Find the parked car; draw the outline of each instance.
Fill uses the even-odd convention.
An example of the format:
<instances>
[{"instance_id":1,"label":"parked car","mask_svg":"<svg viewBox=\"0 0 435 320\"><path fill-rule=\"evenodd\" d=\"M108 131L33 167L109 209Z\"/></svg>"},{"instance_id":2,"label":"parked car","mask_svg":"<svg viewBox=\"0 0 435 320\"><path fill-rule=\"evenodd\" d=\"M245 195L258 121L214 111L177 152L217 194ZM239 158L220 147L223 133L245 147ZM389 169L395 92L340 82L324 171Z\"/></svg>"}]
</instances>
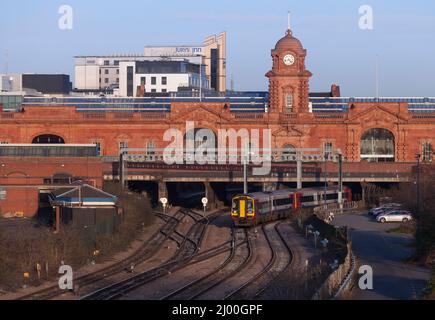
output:
<instances>
[{"instance_id":1,"label":"parked car","mask_svg":"<svg viewBox=\"0 0 435 320\"><path fill-rule=\"evenodd\" d=\"M378 215L376 219L377 221L381 223L392 222L407 222L412 220L413 219L412 214L411 212L403 210L392 210Z\"/></svg>"},{"instance_id":2,"label":"parked car","mask_svg":"<svg viewBox=\"0 0 435 320\"><path fill-rule=\"evenodd\" d=\"M399 203L388 203L378 207L374 208L370 210L369 211L369 215L377 216L378 215L381 213L385 212L386 210L395 209L399 209L403 206Z\"/></svg>"}]
</instances>

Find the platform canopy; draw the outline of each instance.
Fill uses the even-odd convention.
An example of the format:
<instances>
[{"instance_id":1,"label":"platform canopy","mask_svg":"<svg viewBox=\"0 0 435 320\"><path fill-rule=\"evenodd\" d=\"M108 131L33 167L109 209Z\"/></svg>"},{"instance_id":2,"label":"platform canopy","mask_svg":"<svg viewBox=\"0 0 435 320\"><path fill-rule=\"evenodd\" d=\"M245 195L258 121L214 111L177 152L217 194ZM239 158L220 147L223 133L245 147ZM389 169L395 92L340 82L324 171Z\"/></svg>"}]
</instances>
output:
<instances>
[{"instance_id":1,"label":"platform canopy","mask_svg":"<svg viewBox=\"0 0 435 320\"><path fill-rule=\"evenodd\" d=\"M92 186L81 182L75 182L69 187L64 187L57 189L50 193L49 197L51 206L82 207L100 207L115 206L117 201L117 197Z\"/></svg>"}]
</instances>

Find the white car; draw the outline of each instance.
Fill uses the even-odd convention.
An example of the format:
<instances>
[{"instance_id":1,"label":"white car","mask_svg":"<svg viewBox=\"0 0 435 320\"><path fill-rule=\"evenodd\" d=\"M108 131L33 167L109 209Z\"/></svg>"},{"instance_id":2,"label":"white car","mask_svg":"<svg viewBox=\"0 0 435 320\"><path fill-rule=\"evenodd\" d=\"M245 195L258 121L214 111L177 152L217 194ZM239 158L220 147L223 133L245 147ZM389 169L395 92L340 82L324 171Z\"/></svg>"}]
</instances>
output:
<instances>
[{"instance_id":1,"label":"white car","mask_svg":"<svg viewBox=\"0 0 435 320\"><path fill-rule=\"evenodd\" d=\"M392 210L378 215L376 219L377 221L381 223L392 222L405 222L405 223L412 220L412 215L409 211L401 210Z\"/></svg>"}]
</instances>

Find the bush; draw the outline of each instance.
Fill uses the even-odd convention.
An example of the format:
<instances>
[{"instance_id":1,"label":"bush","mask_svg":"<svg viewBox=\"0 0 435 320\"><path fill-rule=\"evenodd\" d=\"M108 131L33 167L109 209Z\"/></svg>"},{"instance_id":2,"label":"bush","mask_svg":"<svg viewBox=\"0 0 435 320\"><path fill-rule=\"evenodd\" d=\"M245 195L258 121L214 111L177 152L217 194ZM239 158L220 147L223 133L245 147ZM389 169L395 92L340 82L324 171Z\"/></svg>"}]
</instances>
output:
<instances>
[{"instance_id":1,"label":"bush","mask_svg":"<svg viewBox=\"0 0 435 320\"><path fill-rule=\"evenodd\" d=\"M57 274L62 261L66 264L70 265L74 268L77 268L85 263L90 254L86 248L85 244L77 231L69 227L65 227L58 234L54 234L51 229L46 228L28 220L12 222L1 221L0 226L0 283L6 288L12 288L20 286L24 284L23 272L28 272L30 275L29 284L38 284L43 280ZM41 264L41 280L37 278L36 265Z\"/></svg>"},{"instance_id":2,"label":"bush","mask_svg":"<svg viewBox=\"0 0 435 320\"><path fill-rule=\"evenodd\" d=\"M104 188L105 191L118 197L118 203L122 213L122 221L114 235L100 235L96 237L95 248L87 245L82 233L70 226L63 226L58 234L54 234L53 230L30 220L0 220L0 284L6 290L21 287L24 283L23 272L31 273L28 284L37 285L42 281L58 275L58 269L62 262L71 266L76 270L94 258L93 253L96 248L100 253L99 257L104 258L127 248L143 229L143 227L152 224L154 217L149 199L144 195L124 190L116 183L107 183ZM37 262L42 268L40 281L37 276L36 267ZM48 273L46 269L46 263L48 267Z\"/></svg>"}]
</instances>

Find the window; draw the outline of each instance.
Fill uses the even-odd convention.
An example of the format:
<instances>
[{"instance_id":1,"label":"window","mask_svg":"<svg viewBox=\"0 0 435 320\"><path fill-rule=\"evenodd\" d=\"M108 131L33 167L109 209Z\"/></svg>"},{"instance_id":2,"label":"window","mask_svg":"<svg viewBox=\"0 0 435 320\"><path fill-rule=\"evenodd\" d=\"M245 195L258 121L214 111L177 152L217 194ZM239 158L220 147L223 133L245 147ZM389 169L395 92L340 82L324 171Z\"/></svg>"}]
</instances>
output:
<instances>
[{"instance_id":1,"label":"window","mask_svg":"<svg viewBox=\"0 0 435 320\"><path fill-rule=\"evenodd\" d=\"M0 188L0 200L5 200L7 197L7 192L5 188Z\"/></svg>"},{"instance_id":2,"label":"window","mask_svg":"<svg viewBox=\"0 0 435 320\"><path fill-rule=\"evenodd\" d=\"M149 155L154 155L155 153L155 142L152 140L151 140L146 143L146 154Z\"/></svg>"},{"instance_id":3,"label":"window","mask_svg":"<svg viewBox=\"0 0 435 320\"><path fill-rule=\"evenodd\" d=\"M109 60L105 60L104 63L105 67L106 66L110 65L110 61Z\"/></svg>"},{"instance_id":4,"label":"window","mask_svg":"<svg viewBox=\"0 0 435 320\"><path fill-rule=\"evenodd\" d=\"M151 89L151 93L156 93L157 92L156 89Z\"/></svg>"},{"instance_id":5,"label":"window","mask_svg":"<svg viewBox=\"0 0 435 320\"><path fill-rule=\"evenodd\" d=\"M105 73L106 75L109 74L109 70L107 69L105 69Z\"/></svg>"},{"instance_id":6,"label":"window","mask_svg":"<svg viewBox=\"0 0 435 320\"><path fill-rule=\"evenodd\" d=\"M109 79L107 78L105 78L105 83L108 84L109 83Z\"/></svg>"},{"instance_id":7,"label":"window","mask_svg":"<svg viewBox=\"0 0 435 320\"><path fill-rule=\"evenodd\" d=\"M141 77L141 85L145 85L146 83L146 77Z\"/></svg>"},{"instance_id":8,"label":"window","mask_svg":"<svg viewBox=\"0 0 435 320\"><path fill-rule=\"evenodd\" d=\"M167 89L162 89L162 93L166 93L167 91Z\"/></svg>"},{"instance_id":9,"label":"window","mask_svg":"<svg viewBox=\"0 0 435 320\"><path fill-rule=\"evenodd\" d=\"M151 83L152 85L156 85L156 77L151 77Z\"/></svg>"},{"instance_id":10,"label":"window","mask_svg":"<svg viewBox=\"0 0 435 320\"><path fill-rule=\"evenodd\" d=\"M128 148L128 142L126 141L120 141L119 144L119 151L120 153L122 149L124 149Z\"/></svg>"},{"instance_id":11,"label":"window","mask_svg":"<svg viewBox=\"0 0 435 320\"><path fill-rule=\"evenodd\" d=\"M161 82L162 85L166 85L167 83L167 77L162 77Z\"/></svg>"},{"instance_id":12,"label":"window","mask_svg":"<svg viewBox=\"0 0 435 320\"><path fill-rule=\"evenodd\" d=\"M120 72L119 73L119 69L118 70L117 68L116 73L118 76Z\"/></svg>"},{"instance_id":13,"label":"window","mask_svg":"<svg viewBox=\"0 0 435 320\"><path fill-rule=\"evenodd\" d=\"M117 78L116 81L116 83L119 83L119 78Z\"/></svg>"},{"instance_id":14,"label":"window","mask_svg":"<svg viewBox=\"0 0 435 320\"><path fill-rule=\"evenodd\" d=\"M324 155L326 160L330 160L332 157L333 147L333 143L331 142L325 142L324 145Z\"/></svg>"},{"instance_id":15,"label":"window","mask_svg":"<svg viewBox=\"0 0 435 320\"><path fill-rule=\"evenodd\" d=\"M114 63L115 66L119 66L119 60L115 60ZM118 69L118 71L119 71L119 70Z\"/></svg>"},{"instance_id":16,"label":"window","mask_svg":"<svg viewBox=\"0 0 435 320\"><path fill-rule=\"evenodd\" d=\"M98 156L101 155L101 143L96 141L95 141L91 143L95 144L96 148L96 152Z\"/></svg>"},{"instance_id":17,"label":"window","mask_svg":"<svg viewBox=\"0 0 435 320\"><path fill-rule=\"evenodd\" d=\"M290 93L285 96L285 113L292 113L293 111L293 94Z\"/></svg>"},{"instance_id":18,"label":"window","mask_svg":"<svg viewBox=\"0 0 435 320\"><path fill-rule=\"evenodd\" d=\"M430 142L427 142L423 143L423 161L427 162L431 162L432 160L432 144Z\"/></svg>"},{"instance_id":19,"label":"window","mask_svg":"<svg viewBox=\"0 0 435 320\"><path fill-rule=\"evenodd\" d=\"M274 200L274 204L272 205L277 206L284 206L291 205L293 203L293 199L291 198L285 198L283 199L278 199Z\"/></svg>"},{"instance_id":20,"label":"window","mask_svg":"<svg viewBox=\"0 0 435 320\"><path fill-rule=\"evenodd\" d=\"M127 95L128 97L132 97L133 95L133 67L129 66L131 67L127 67Z\"/></svg>"},{"instance_id":21,"label":"window","mask_svg":"<svg viewBox=\"0 0 435 320\"><path fill-rule=\"evenodd\" d=\"M44 134L36 137L32 140L32 144L65 144L65 142L63 138L59 136L50 134Z\"/></svg>"}]
</instances>

